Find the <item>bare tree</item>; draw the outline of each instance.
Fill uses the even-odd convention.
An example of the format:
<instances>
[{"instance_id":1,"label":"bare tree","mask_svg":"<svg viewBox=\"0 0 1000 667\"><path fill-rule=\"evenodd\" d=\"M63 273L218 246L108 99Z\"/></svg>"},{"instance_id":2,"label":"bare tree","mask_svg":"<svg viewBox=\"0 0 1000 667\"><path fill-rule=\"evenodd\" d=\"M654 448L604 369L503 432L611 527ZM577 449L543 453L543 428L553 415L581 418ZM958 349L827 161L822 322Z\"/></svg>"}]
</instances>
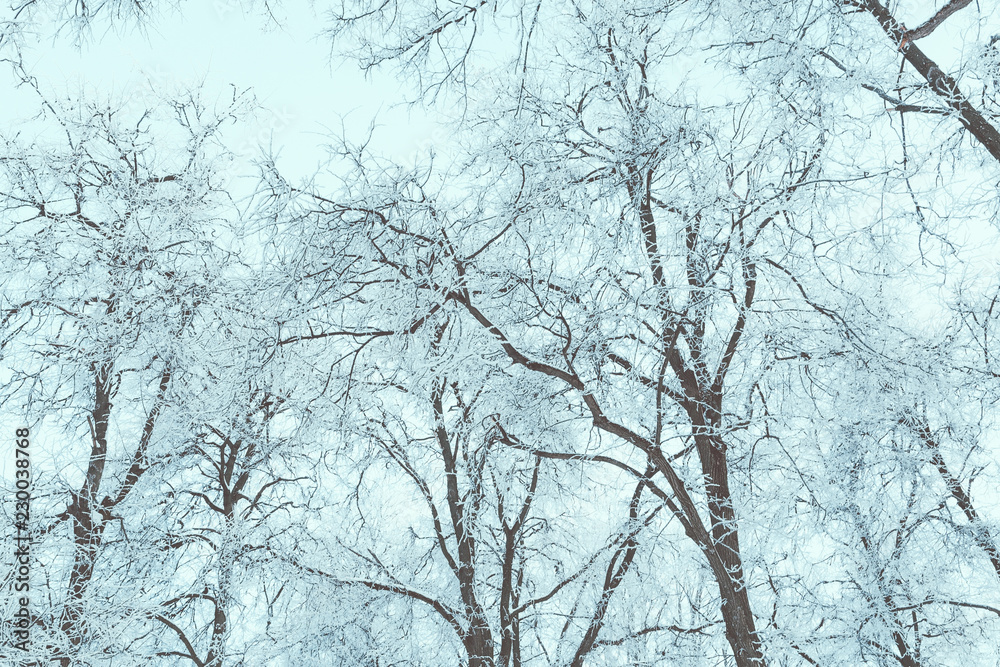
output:
<instances>
[{"instance_id":1,"label":"bare tree","mask_svg":"<svg viewBox=\"0 0 1000 667\"><path fill-rule=\"evenodd\" d=\"M46 125L31 144L15 136L6 138L3 159L3 197L7 222L4 267L4 358L17 361L12 380L5 387L5 398L23 405L26 423L52 422L66 437L66 448L54 461L56 468L37 489L48 508L36 528L51 584L51 606L37 609L34 622L43 635L44 658L66 665L108 649L114 633L105 633L128 618L114 619L114 605L94 590L106 543L124 538L125 512L154 461L150 451L173 427L163 423L172 403L177 366L202 314L207 288L224 263L225 252L206 233L227 209L213 166L214 137L225 117L210 117L195 99L180 101L167 110L127 119L97 105L42 100ZM181 139L180 149L171 157L152 145L152 137L167 124ZM237 96L230 111L236 114L245 101Z\"/></svg>"},{"instance_id":2,"label":"bare tree","mask_svg":"<svg viewBox=\"0 0 1000 667\"><path fill-rule=\"evenodd\" d=\"M39 660L73 663L314 664L618 665L623 664L896 664L911 667L949 662L959 646L969 662L994 662L1000 623L996 468L995 267L988 249L995 245L1000 148L996 45L967 40L957 57L936 48L935 40L973 15L992 28L990 9L955 0L932 12L866 0L832 3L479 0L470 2L339 2L327 16L334 47L369 69L398 65L414 96L449 118L449 141L411 167L394 164L348 136L331 155L331 169L307 184L291 183L265 156L257 193L235 212L214 166L222 117L239 116L240 100L218 115L191 99L135 119L97 105L43 102L48 121L33 142L10 136L0 170L5 225L2 330L5 405L23 405L23 418L64 434L70 447L40 467L39 566L49 600L34 616ZM107 3L65 10L76 28L147 8ZM42 2L17 6L11 29L41 18Z\"/></svg>"}]
</instances>

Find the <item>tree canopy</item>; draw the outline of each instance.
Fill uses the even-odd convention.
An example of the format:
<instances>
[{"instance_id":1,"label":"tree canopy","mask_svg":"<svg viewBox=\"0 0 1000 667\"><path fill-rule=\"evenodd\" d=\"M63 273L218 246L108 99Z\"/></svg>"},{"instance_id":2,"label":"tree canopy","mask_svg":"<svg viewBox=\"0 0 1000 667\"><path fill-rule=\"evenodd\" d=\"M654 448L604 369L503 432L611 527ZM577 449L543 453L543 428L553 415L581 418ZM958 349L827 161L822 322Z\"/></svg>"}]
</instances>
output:
<instances>
[{"instance_id":1,"label":"tree canopy","mask_svg":"<svg viewBox=\"0 0 1000 667\"><path fill-rule=\"evenodd\" d=\"M916 3L542 0L346 0L313 7L338 66L397 75L408 101L445 129L410 162L377 153L368 136L346 130L329 140L329 164L307 180L290 173L267 145L252 166L234 158L230 137L259 109L248 90L209 105L198 92L126 109L52 95L31 70L26 35L51 31L82 44L167 16L164 3L37 2L10 9L3 55L12 72L39 100L30 122L1 136L0 350L3 416L38 435L32 453L30 647L4 641L0 656L25 665L466 665L470 667L641 665L885 665L992 664L1000 658L1000 484L994 323L1000 315L996 260L1000 144L995 11L958 0L930 9ZM298 7L257 3L272 28ZM11 524L17 511L14 476L2 481ZM5 583L6 605L14 610L19 596ZM11 638L18 625L7 616L0 631Z\"/></svg>"}]
</instances>

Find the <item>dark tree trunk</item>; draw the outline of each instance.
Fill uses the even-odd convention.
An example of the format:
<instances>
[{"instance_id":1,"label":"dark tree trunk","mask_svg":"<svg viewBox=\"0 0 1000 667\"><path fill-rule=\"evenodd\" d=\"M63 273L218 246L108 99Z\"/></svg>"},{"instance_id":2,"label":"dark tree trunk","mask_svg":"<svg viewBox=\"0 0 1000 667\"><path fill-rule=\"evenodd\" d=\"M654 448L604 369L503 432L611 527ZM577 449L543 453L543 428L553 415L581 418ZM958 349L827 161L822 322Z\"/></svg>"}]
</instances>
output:
<instances>
[{"instance_id":1,"label":"dark tree trunk","mask_svg":"<svg viewBox=\"0 0 1000 667\"><path fill-rule=\"evenodd\" d=\"M1000 161L1000 133L971 103L958 87L957 81L945 73L913 42L913 38L920 38L920 34L911 35L902 24L895 20L884 5L877 0L855 0L851 3L869 12L878 22L880 26L904 57L928 83L933 91L955 112L964 126L987 150L996 160Z\"/></svg>"}]
</instances>

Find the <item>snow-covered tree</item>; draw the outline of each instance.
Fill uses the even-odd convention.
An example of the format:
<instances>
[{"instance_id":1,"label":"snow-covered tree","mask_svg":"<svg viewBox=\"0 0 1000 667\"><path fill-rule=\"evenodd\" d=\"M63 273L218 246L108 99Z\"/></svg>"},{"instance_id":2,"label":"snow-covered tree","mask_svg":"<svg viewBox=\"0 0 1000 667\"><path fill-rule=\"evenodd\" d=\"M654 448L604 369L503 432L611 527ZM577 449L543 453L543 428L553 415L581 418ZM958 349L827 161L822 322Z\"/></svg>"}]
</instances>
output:
<instances>
[{"instance_id":1,"label":"snow-covered tree","mask_svg":"<svg viewBox=\"0 0 1000 667\"><path fill-rule=\"evenodd\" d=\"M42 443L36 500L37 562L48 600L34 612L36 658L68 664L333 665L720 665L935 664L996 662L1000 620L996 343L996 184L1000 179L995 37L945 41L958 30L1000 30L992 9L957 0L933 8L859 0L844 3L555 0L346 0L322 8L334 49L369 70L395 67L414 101L446 120L450 136L412 164L397 164L350 135L332 149L329 169L302 184L266 158L250 198L221 178L220 126L241 104L211 114L193 98L133 117L94 104L45 101L43 118L6 137L0 172L3 212L3 409L66 439L63 447ZM123 4L80 5L73 16L114 21ZM26 4L21 28L45 18Z\"/></svg>"}]
</instances>

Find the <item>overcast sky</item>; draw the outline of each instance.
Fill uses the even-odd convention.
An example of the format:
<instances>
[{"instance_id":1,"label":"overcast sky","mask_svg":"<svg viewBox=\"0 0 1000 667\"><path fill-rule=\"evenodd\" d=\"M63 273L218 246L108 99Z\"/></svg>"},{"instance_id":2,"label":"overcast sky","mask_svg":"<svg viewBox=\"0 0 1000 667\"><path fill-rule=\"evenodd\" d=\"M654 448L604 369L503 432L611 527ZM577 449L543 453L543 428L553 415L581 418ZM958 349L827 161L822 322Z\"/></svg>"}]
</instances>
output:
<instances>
[{"instance_id":1,"label":"overcast sky","mask_svg":"<svg viewBox=\"0 0 1000 667\"><path fill-rule=\"evenodd\" d=\"M331 136L340 133L342 119L351 140L363 139L373 118L379 125L369 147L398 161L409 162L445 135L421 111L403 105L403 91L389 72L366 79L354 64L330 62L330 40L318 35L322 26L312 11L305 9L283 15L280 29L258 15L242 13L237 0L182 3L182 11L173 16L158 16L142 31L131 29L110 33L97 31L78 49L67 34L26 41L24 64L47 96L58 98L69 96L120 103L137 115L159 95L180 94L199 87L207 107L231 101L233 88L252 89L263 109L255 121L230 128L226 137L229 147L249 160L259 155L259 147L271 144L279 155L278 166L286 177L295 180L310 178L324 159ZM12 68L0 62L0 125L7 134L39 112L39 98L28 86L18 86ZM4 441L0 463L0 475L8 476L13 459ZM20 423L0 421L8 433Z\"/></svg>"},{"instance_id":2,"label":"overcast sky","mask_svg":"<svg viewBox=\"0 0 1000 667\"><path fill-rule=\"evenodd\" d=\"M231 99L232 87L253 90L258 102L267 109L253 125L240 127L238 136L229 136L230 148L248 155L269 142L280 151L280 168L290 176L310 176L325 156L323 147L331 134L340 132L342 118L352 139L362 137L374 117L379 124L372 146L377 151L407 162L432 141L433 126L421 111L400 106L404 94L389 72L366 79L354 64L331 62L329 40L319 34L322 24L311 10L303 9L282 14L280 28L259 15L243 13L237 0L214 0L183 4L180 13L158 17L141 32L132 28L109 33L103 21L82 49L74 47L68 35L31 40L23 61L47 93L56 96L81 94L141 105L153 92L168 94L201 87L206 103ZM0 115L5 127L38 111L38 98L26 88L15 89L16 81L9 68L3 68L0 83Z\"/></svg>"}]
</instances>

